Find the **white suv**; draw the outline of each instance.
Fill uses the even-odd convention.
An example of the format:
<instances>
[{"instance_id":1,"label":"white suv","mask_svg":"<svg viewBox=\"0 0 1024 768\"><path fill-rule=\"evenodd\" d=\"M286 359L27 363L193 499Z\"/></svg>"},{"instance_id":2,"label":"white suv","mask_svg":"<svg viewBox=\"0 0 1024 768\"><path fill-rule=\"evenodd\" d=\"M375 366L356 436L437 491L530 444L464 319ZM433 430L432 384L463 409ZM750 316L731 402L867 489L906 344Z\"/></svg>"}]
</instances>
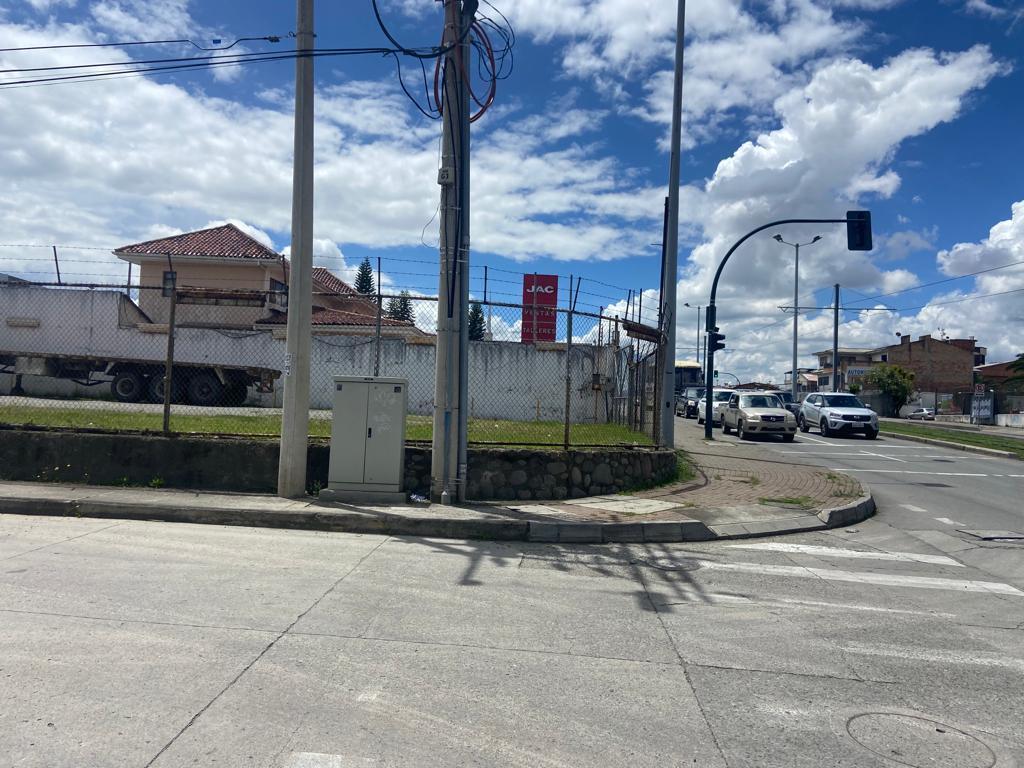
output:
<instances>
[{"instance_id":1,"label":"white suv","mask_svg":"<svg viewBox=\"0 0 1024 768\"><path fill-rule=\"evenodd\" d=\"M855 395L848 393L814 393L807 396L802 403L798 417L798 424L802 432L807 433L812 426L819 428L823 437L841 434L862 433L867 439L874 439L878 436L879 427L877 414L861 402Z\"/></svg>"}]
</instances>

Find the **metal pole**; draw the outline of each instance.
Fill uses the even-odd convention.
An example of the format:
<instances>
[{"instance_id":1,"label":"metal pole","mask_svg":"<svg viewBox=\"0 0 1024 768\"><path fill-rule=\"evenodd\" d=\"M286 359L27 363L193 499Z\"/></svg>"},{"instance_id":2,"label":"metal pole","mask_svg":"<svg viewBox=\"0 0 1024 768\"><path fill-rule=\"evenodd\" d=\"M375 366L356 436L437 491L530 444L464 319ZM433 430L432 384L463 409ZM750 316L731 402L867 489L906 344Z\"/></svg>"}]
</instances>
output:
<instances>
[{"instance_id":1,"label":"metal pole","mask_svg":"<svg viewBox=\"0 0 1024 768\"><path fill-rule=\"evenodd\" d=\"M570 419L571 397L571 359L573 324L573 282L574 278L570 274L569 295L569 301L567 315L566 365L564 409L564 449L568 451L570 443Z\"/></svg>"},{"instance_id":2,"label":"metal pole","mask_svg":"<svg viewBox=\"0 0 1024 768\"><path fill-rule=\"evenodd\" d=\"M699 369L701 362L701 356L700 331L701 325L700 304L696 308L697 323L696 346L696 350L695 355Z\"/></svg>"},{"instance_id":3,"label":"metal pole","mask_svg":"<svg viewBox=\"0 0 1024 768\"><path fill-rule=\"evenodd\" d=\"M489 302L489 295L488 288L489 284L488 267L486 264L484 267L484 301L487 306L487 334L486 339L489 341L493 340L492 321L492 308Z\"/></svg>"},{"instance_id":4,"label":"metal pole","mask_svg":"<svg viewBox=\"0 0 1024 768\"><path fill-rule=\"evenodd\" d=\"M674 392L674 372L676 337L676 323L675 319L678 269L678 231L683 73L685 18L685 0L678 0L677 11L674 85L670 145L669 188L669 202L666 230L664 280L662 295L665 316L664 320L666 353L663 357L663 380L661 389L665 396L660 399L660 406L661 435L665 445L674 446L674 401L668 394Z\"/></svg>"},{"instance_id":5,"label":"metal pole","mask_svg":"<svg viewBox=\"0 0 1024 768\"><path fill-rule=\"evenodd\" d=\"M171 291L168 324L168 334L164 378L163 409L163 416L162 429L164 434L168 434L170 430L170 418L173 372L175 326L176 320L177 293L176 288Z\"/></svg>"},{"instance_id":6,"label":"metal pole","mask_svg":"<svg viewBox=\"0 0 1024 768\"><path fill-rule=\"evenodd\" d=\"M381 343L383 302L381 287L381 258L377 256L377 309L375 341L375 352L374 377L380 377Z\"/></svg>"},{"instance_id":7,"label":"metal pole","mask_svg":"<svg viewBox=\"0 0 1024 768\"><path fill-rule=\"evenodd\" d=\"M314 94L313 58L307 53L314 47L314 0L297 0L295 109L291 243L292 268L289 277L289 295L286 332L286 348L281 442L278 477L278 495L285 497L297 497L305 494L309 422L312 293Z\"/></svg>"},{"instance_id":8,"label":"metal pole","mask_svg":"<svg viewBox=\"0 0 1024 768\"><path fill-rule=\"evenodd\" d=\"M832 392L839 392L839 374L840 368L838 350L839 311L840 293L840 285L835 283L834 290L834 314L833 331L832 378Z\"/></svg>"},{"instance_id":9,"label":"metal pole","mask_svg":"<svg viewBox=\"0 0 1024 768\"><path fill-rule=\"evenodd\" d=\"M57 250L56 245L52 245L53 256L55 265L56 275L58 286L62 283L59 265Z\"/></svg>"},{"instance_id":10,"label":"metal pole","mask_svg":"<svg viewBox=\"0 0 1024 768\"><path fill-rule=\"evenodd\" d=\"M800 243L795 243L795 268L794 291L794 307L793 328L792 351L791 386L791 394L794 405L798 400L798 376L797 372L798 358L798 338L799 292L798 288L799 282L799 257Z\"/></svg>"}]
</instances>

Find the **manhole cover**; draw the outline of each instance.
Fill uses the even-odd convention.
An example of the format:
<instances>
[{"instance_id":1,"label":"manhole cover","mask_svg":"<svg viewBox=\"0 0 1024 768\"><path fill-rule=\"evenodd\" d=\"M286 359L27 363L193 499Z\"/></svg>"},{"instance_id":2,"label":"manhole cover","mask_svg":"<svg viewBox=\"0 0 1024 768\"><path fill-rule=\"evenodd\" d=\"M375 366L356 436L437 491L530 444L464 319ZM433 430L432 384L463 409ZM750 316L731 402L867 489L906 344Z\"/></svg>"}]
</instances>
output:
<instances>
[{"instance_id":1,"label":"manhole cover","mask_svg":"<svg viewBox=\"0 0 1024 768\"><path fill-rule=\"evenodd\" d=\"M700 561L691 558L681 557L653 557L649 558L639 558L631 562L631 564L638 564L668 571L693 571L699 569L702 565Z\"/></svg>"},{"instance_id":2,"label":"manhole cover","mask_svg":"<svg viewBox=\"0 0 1024 768\"><path fill-rule=\"evenodd\" d=\"M873 753L898 764L920 768L990 768L996 763L996 756L987 745L972 735L951 726L919 716L891 713L866 713L850 718L846 727L848 734L860 745Z\"/></svg>"}]
</instances>

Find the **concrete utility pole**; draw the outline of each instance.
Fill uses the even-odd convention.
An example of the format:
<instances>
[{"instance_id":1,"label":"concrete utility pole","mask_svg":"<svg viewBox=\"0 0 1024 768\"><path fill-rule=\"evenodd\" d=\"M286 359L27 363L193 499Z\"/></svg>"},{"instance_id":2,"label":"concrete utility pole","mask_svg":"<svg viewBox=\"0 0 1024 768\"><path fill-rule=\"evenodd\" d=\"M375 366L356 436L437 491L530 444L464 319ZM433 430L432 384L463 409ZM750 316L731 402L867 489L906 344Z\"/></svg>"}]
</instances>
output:
<instances>
[{"instance_id":1,"label":"concrete utility pole","mask_svg":"<svg viewBox=\"0 0 1024 768\"><path fill-rule=\"evenodd\" d=\"M460 62L469 62L469 34L463 34L471 19L462 19L461 0L445 0L445 24L442 46L450 49L445 55L440 106L443 112L442 163L438 180L441 186L440 263L431 480L431 499L445 503L465 499L468 384L468 356L469 190L469 91Z\"/></svg>"},{"instance_id":2,"label":"concrete utility pole","mask_svg":"<svg viewBox=\"0 0 1024 768\"><path fill-rule=\"evenodd\" d=\"M305 494L309 419L312 291L313 196L314 87L313 58L308 55L314 44L313 0L297 0L296 47L296 78L291 249L292 268L290 272L288 308L283 412L278 481L278 494L283 497L297 497Z\"/></svg>"},{"instance_id":3,"label":"concrete utility pole","mask_svg":"<svg viewBox=\"0 0 1024 768\"><path fill-rule=\"evenodd\" d=\"M671 132L670 166L669 171L669 201L661 288L663 328L663 373L660 404L661 436L663 445L674 446L674 416L676 325L676 288L678 272L678 225L679 203L682 95L684 48L685 0L678 0L675 57L675 66Z\"/></svg>"},{"instance_id":4,"label":"concrete utility pole","mask_svg":"<svg viewBox=\"0 0 1024 768\"><path fill-rule=\"evenodd\" d=\"M839 392L839 373L840 371L838 349L839 310L840 296L840 284L834 284L834 304L833 345L832 366L833 370L832 381L832 392Z\"/></svg>"}]
</instances>

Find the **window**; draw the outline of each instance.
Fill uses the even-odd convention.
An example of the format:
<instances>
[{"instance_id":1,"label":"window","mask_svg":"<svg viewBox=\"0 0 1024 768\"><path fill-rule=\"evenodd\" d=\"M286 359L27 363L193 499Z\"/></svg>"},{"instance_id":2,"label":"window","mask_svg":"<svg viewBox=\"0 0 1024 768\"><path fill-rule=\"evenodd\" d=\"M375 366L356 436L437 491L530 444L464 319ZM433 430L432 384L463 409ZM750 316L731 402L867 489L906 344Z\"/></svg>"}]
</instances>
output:
<instances>
[{"instance_id":1,"label":"window","mask_svg":"<svg viewBox=\"0 0 1024 768\"><path fill-rule=\"evenodd\" d=\"M176 271L164 271L162 279L162 296L166 297L170 297L173 293L176 287Z\"/></svg>"},{"instance_id":2,"label":"window","mask_svg":"<svg viewBox=\"0 0 1024 768\"><path fill-rule=\"evenodd\" d=\"M888 362L888 357L887 353L882 353L880 356L880 361L884 363Z\"/></svg>"},{"instance_id":3,"label":"window","mask_svg":"<svg viewBox=\"0 0 1024 768\"><path fill-rule=\"evenodd\" d=\"M284 283L272 278L270 280L270 298L271 302L283 308L287 308L288 304L288 286Z\"/></svg>"},{"instance_id":4,"label":"window","mask_svg":"<svg viewBox=\"0 0 1024 768\"><path fill-rule=\"evenodd\" d=\"M778 408L782 407L781 401L774 395L751 395L749 396L744 396L741 400L742 407L747 408Z\"/></svg>"},{"instance_id":5,"label":"window","mask_svg":"<svg viewBox=\"0 0 1024 768\"><path fill-rule=\"evenodd\" d=\"M818 384L822 387L830 385L830 376L826 375L820 375L819 377Z\"/></svg>"},{"instance_id":6,"label":"window","mask_svg":"<svg viewBox=\"0 0 1024 768\"><path fill-rule=\"evenodd\" d=\"M733 408L737 407L738 401L738 396L734 395L730 398L729 402L728 407Z\"/></svg>"},{"instance_id":7,"label":"window","mask_svg":"<svg viewBox=\"0 0 1024 768\"><path fill-rule=\"evenodd\" d=\"M830 407L843 408L864 408L863 403L856 397L852 395L842 394L826 395L824 398L825 404Z\"/></svg>"}]
</instances>

